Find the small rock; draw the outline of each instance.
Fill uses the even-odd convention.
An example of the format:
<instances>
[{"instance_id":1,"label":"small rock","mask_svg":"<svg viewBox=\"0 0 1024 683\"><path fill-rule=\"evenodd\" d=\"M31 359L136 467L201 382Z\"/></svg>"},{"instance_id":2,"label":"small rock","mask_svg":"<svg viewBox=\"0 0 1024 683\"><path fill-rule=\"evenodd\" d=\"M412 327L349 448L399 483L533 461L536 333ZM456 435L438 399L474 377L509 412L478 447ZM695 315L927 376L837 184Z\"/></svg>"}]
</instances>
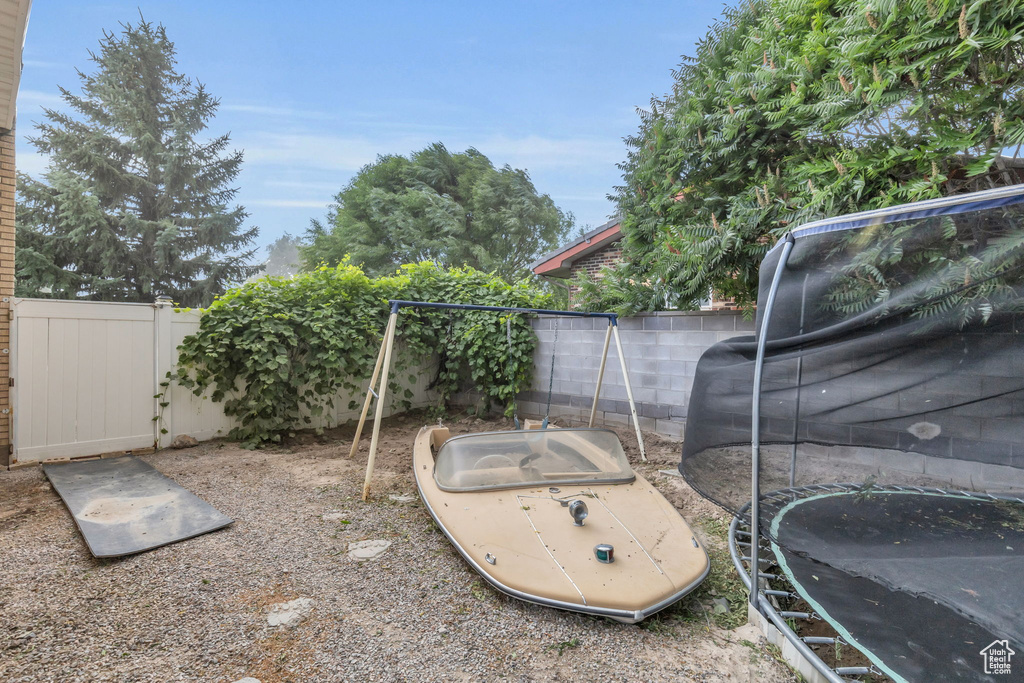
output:
<instances>
[{"instance_id":1,"label":"small rock","mask_svg":"<svg viewBox=\"0 0 1024 683\"><path fill-rule=\"evenodd\" d=\"M296 625L306 618L312 610L314 601L310 598L298 598L292 601L276 604L271 606L267 619L269 626L279 626L292 627Z\"/></svg>"},{"instance_id":2,"label":"small rock","mask_svg":"<svg viewBox=\"0 0 1024 683\"><path fill-rule=\"evenodd\" d=\"M393 501L404 504L413 502L418 498L414 495L408 494L398 495L393 494L388 497Z\"/></svg>"},{"instance_id":3,"label":"small rock","mask_svg":"<svg viewBox=\"0 0 1024 683\"><path fill-rule=\"evenodd\" d=\"M334 512L332 513L325 514L322 516L322 520L331 522L340 520L343 518L343 514L339 512Z\"/></svg>"},{"instance_id":4,"label":"small rock","mask_svg":"<svg viewBox=\"0 0 1024 683\"><path fill-rule=\"evenodd\" d=\"M375 559L385 552L391 546L391 541L381 540L369 540L351 543L347 546L349 547L348 557L355 560L360 561Z\"/></svg>"},{"instance_id":5,"label":"small rock","mask_svg":"<svg viewBox=\"0 0 1024 683\"><path fill-rule=\"evenodd\" d=\"M199 445L199 441L190 435L182 434L175 437L169 447L176 449L181 449L194 447Z\"/></svg>"},{"instance_id":6,"label":"small rock","mask_svg":"<svg viewBox=\"0 0 1024 683\"><path fill-rule=\"evenodd\" d=\"M722 597L712 599L712 604L713 606L712 611L717 614L727 614L730 610L729 604L727 599Z\"/></svg>"},{"instance_id":7,"label":"small rock","mask_svg":"<svg viewBox=\"0 0 1024 683\"><path fill-rule=\"evenodd\" d=\"M233 682L235 683L262 683L259 679L252 677L245 677Z\"/></svg>"}]
</instances>

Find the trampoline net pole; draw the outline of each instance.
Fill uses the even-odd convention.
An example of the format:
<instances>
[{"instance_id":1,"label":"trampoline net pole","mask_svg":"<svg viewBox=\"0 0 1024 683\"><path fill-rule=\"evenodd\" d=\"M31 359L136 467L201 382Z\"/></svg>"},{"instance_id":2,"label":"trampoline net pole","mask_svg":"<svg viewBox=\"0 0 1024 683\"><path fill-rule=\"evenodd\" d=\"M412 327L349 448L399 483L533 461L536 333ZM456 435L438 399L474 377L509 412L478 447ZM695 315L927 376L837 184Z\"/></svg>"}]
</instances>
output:
<instances>
[{"instance_id":1,"label":"trampoline net pole","mask_svg":"<svg viewBox=\"0 0 1024 683\"><path fill-rule=\"evenodd\" d=\"M764 356L772 310L783 271L795 240L791 233L786 236L783 248L768 294L758 338L753 382L751 420L751 438L752 452L751 485L751 574L749 601L755 608L759 608L758 587L759 547L760 530L759 526L760 450L760 396L763 374Z\"/></svg>"},{"instance_id":2,"label":"trampoline net pole","mask_svg":"<svg viewBox=\"0 0 1024 683\"><path fill-rule=\"evenodd\" d=\"M797 361L796 395L794 413L793 442L791 452L790 474L789 481L790 487L794 487L796 478L798 436L800 412L800 397L803 369L803 353L799 353ZM806 274L804 278L801 297L800 322L799 334L803 335L804 331L806 308L806 298L807 286L810 275Z\"/></svg>"}]
</instances>

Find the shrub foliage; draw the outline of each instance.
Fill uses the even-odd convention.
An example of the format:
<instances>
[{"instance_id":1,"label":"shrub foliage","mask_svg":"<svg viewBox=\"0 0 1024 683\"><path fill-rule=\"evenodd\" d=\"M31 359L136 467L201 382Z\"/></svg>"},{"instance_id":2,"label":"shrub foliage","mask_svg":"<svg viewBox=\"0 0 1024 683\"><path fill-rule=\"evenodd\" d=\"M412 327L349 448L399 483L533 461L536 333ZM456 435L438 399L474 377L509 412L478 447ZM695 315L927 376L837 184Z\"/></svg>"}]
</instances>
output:
<instances>
[{"instance_id":1,"label":"shrub foliage","mask_svg":"<svg viewBox=\"0 0 1024 683\"><path fill-rule=\"evenodd\" d=\"M1020 148L1024 138L1024 3L1014 0L753 0L726 11L691 57L677 67L671 94L653 100L637 134L626 139L630 149L618 198L623 219L625 265L604 288L586 287L590 307L614 306L621 311L694 306L711 291L749 303L756 297L758 266L767 249L790 228L818 218L1021 182Z\"/></svg>"},{"instance_id":2,"label":"shrub foliage","mask_svg":"<svg viewBox=\"0 0 1024 683\"><path fill-rule=\"evenodd\" d=\"M403 265L394 276L371 279L346 260L334 268L323 267L293 278L266 277L230 291L202 313L199 330L182 342L175 381L201 395L209 389L211 400L224 402L224 412L239 422L229 435L249 447L277 441L290 430L314 425L325 410L333 409L340 393L362 396L378 353L389 312L388 299L545 308L547 296L523 283L510 285L495 276L468 268L441 269L430 263ZM407 405L412 393L398 385L416 380L416 371L425 359L436 358L436 371L431 383L444 405L460 388L473 388L489 400L505 406L532 380L534 333L522 314L403 308L397 329L396 354L388 391L395 402ZM348 409L359 407L353 400Z\"/></svg>"}]
</instances>

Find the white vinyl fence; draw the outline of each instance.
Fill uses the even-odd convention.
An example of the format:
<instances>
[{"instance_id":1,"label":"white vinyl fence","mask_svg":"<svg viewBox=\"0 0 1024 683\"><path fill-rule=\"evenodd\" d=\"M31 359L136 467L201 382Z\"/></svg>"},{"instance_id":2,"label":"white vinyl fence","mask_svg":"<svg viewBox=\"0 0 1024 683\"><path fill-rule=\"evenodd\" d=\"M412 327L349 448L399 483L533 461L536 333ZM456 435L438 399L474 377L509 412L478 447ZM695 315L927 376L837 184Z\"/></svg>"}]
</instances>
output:
<instances>
[{"instance_id":1,"label":"white vinyl fence","mask_svg":"<svg viewBox=\"0 0 1024 683\"><path fill-rule=\"evenodd\" d=\"M81 457L168 445L175 436L186 433L202 441L226 434L235 423L223 414L222 406L173 383L165 394L159 385L178 360L177 345L200 325L198 311L175 311L171 305L88 302L15 298L12 328L12 403L14 414L14 451L12 464ZM347 409L351 396L337 396L334 409L316 421L322 427L334 426L359 415ZM412 386L414 405L427 405L431 399L426 389L429 373L424 371ZM168 405L161 412L156 394L162 393Z\"/></svg>"}]
</instances>

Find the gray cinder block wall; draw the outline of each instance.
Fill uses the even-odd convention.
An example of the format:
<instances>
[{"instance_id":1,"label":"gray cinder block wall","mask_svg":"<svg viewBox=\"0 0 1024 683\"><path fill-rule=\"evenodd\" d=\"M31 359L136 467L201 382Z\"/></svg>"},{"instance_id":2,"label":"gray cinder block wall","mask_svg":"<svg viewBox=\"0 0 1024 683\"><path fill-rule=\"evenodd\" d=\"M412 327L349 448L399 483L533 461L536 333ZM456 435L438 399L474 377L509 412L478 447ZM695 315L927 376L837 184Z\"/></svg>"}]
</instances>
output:
<instances>
[{"instance_id":1,"label":"gray cinder block wall","mask_svg":"<svg viewBox=\"0 0 1024 683\"><path fill-rule=\"evenodd\" d=\"M736 311L674 311L645 314L619 320L620 334L630 382L642 429L678 439L683 436L690 393L697 362L703 352L718 341L738 336L753 334L754 322ZM518 395L519 412L524 415L545 415L553 353L554 373L551 388L551 416L561 418L572 424L585 423L589 418L607 326L606 320L568 317L543 317L532 322L539 341L534 355L535 375L532 389ZM623 425L628 423L630 414L625 386L613 338L610 348L595 423L601 425Z\"/></svg>"}]
</instances>

